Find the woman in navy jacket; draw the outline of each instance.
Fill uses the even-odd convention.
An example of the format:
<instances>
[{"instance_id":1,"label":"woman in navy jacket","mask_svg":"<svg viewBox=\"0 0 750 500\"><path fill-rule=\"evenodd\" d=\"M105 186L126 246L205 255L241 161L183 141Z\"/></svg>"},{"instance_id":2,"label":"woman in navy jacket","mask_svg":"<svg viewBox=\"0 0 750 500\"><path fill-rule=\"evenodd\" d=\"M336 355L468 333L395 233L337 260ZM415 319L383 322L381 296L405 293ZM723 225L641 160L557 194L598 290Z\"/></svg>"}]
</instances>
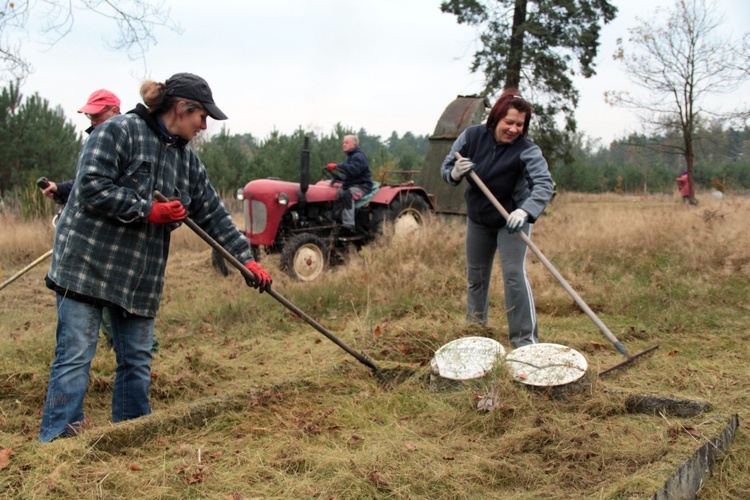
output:
<instances>
[{"instance_id":1,"label":"woman in navy jacket","mask_svg":"<svg viewBox=\"0 0 750 500\"><path fill-rule=\"evenodd\" d=\"M491 110L486 124L470 127L463 131L454 143L441 168L441 176L447 182L455 187L473 169L510 215L507 222L492 203L473 182L469 176L465 197L467 212L466 256L467 264L467 321L488 325L488 316L490 279L495 252L499 250L504 283L506 309L510 342L515 348L538 342L538 328L532 292L526 274L525 261L527 250L525 242L514 234L520 230L530 236L533 224L551 199L554 186L546 162L539 147L527 138L532 110L516 89L508 89L500 97ZM459 153L462 158L457 161L455 153Z\"/></svg>"}]
</instances>

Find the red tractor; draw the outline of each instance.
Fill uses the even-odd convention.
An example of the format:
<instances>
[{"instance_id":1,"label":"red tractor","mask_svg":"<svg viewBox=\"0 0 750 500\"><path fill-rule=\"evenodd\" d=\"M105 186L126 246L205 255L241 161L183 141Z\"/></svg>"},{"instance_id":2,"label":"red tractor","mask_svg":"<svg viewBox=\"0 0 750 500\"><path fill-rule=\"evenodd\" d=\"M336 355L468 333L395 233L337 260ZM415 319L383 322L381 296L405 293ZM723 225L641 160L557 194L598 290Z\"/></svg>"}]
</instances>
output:
<instances>
[{"instance_id":1,"label":"red tractor","mask_svg":"<svg viewBox=\"0 0 750 500\"><path fill-rule=\"evenodd\" d=\"M341 180L337 171L321 170L331 179L309 184L309 160L308 139L301 157L301 183L296 183L270 178L251 181L242 189L238 190L237 197L242 201L246 235L250 241L256 259L260 260L262 247L269 254L281 253L281 268L292 277L304 281L316 280L328 266L342 262L345 253L353 244L357 249L371 241L381 233L385 224L391 223L396 232L411 230L422 225L434 209L434 202L425 190L404 179L404 175L413 172L390 172L379 182L374 182L373 191L355 203L355 234L343 230L340 221L329 215L335 212L335 199ZM399 175L400 181L388 183L384 178Z\"/></svg>"}]
</instances>

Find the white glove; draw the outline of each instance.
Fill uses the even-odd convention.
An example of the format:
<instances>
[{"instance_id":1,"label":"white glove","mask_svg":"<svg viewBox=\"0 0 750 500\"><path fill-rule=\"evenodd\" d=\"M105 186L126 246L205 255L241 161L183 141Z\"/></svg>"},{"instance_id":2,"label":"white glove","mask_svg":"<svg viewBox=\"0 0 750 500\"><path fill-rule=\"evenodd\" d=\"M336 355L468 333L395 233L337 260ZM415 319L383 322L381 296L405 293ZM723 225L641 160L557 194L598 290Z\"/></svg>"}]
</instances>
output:
<instances>
[{"instance_id":1,"label":"white glove","mask_svg":"<svg viewBox=\"0 0 750 500\"><path fill-rule=\"evenodd\" d=\"M470 158L461 158L456 161L452 170L451 171L451 178L456 182L460 182L463 177L467 175L470 171L475 169L475 164L471 162Z\"/></svg>"},{"instance_id":2,"label":"white glove","mask_svg":"<svg viewBox=\"0 0 750 500\"><path fill-rule=\"evenodd\" d=\"M506 227L509 233L513 234L517 232L521 229L528 219L528 213L525 211L519 208L510 213L506 223Z\"/></svg>"}]
</instances>

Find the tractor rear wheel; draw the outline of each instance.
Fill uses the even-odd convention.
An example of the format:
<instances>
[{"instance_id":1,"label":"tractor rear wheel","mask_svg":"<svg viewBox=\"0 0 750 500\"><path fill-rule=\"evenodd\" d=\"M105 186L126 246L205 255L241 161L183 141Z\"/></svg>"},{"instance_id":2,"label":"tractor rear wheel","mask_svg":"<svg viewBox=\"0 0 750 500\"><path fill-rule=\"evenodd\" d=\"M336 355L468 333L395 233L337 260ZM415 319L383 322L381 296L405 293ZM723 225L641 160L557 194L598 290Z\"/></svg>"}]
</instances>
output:
<instances>
[{"instance_id":1,"label":"tractor rear wheel","mask_svg":"<svg viewBox=\"0 0 750 500\"><path fill-rule=\"evenodd\" d=\"M322 275L328 264L328 254L324 241L319 237L311 233L302 233L295 236L285 243L281 255L281 266L282 270L295 279L302 281L313 281Z\"/></svg>"},{"instance_id":2,"label":"tractor rear wheel","mask_svg":"<svg viewBox=\"0 0 750 500\"><path fill-rule=\"evenodd\" d=\"M383 222L390 224L393 229L394 234L398 235L410 233L422 227L430 213L430 208L426 200L417 194L408 192L401 194L393 200L387 208L382 210L377 221L377 227L378 231L383 231Z\"/></svg>"}]
</instances>

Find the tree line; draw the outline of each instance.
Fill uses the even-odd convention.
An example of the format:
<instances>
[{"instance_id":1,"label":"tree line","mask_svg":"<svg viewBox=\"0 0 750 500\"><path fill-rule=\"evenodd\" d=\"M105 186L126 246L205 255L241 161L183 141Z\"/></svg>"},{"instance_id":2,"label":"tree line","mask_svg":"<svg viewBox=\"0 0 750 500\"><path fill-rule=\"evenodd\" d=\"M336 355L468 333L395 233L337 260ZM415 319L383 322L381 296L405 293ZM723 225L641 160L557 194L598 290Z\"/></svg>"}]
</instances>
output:
<instances>
[{"instance_id":1,"label":"tree line","mask_svg":"<svg viewBox=\"0 0 750 500\"><path fill-rule=\"evenodd\" d=\"M652 192L670 190L676 175L687 169L689 186L737 189L748 189L748 170L744 153L750 109L742 104L723 114L705 104L703 97L733 91L750 78L750 35L746 32L741 38L727 37L713 0L676 0L664 17L655 13L628 29L630 36L619 40L614 58L622 62L631 80L645 93L638 95L625 90L607 91L607 100L611 104L639 110L652 135L632 135L613 142L609 147L592 148L577 131L575 115L579 94L572 77L579 75L589 78L595 75L602 28L616 18L618 10L611 0L441 0L439 8L460 23L477 27L477 48L470 70L486 76L481 94L491 98L507 87L518 88L533 103L532 137L546 155L559 188L578 191ZM2 91L0 113L3 146L0 152L0 195L6 195L41 174L53 178L72 177L75 155L82 141L59 109L52 109L44 99L35 95L22 104L18 84ZM329 135L299 129L289 136L273 131L263 140L246 134L234 135L224 128L217 135L194 145L206 164L217 187L225 193L249 179L272 176L296 181L300 150L306 136L311 138L312 181L317 180L315 166L342 158L338 145L344 134L356 132L338 125ZM111 11L112 4L81 6L117 23L116 48L133 50L142 56L154 40L154 28L178 29L161 3L148 0L136 0ZM420 169L429 138L409 133L384 139L361 130L357 132L375 169ZM35 6L11 2L0 13L0 32L8 34L25 30L31 14L41 14ZM30 67L17 46L0 43L0 75L22 81ZM48 1L56 15L48 19L46 32L59 39L72 30L76 2Z\"/></svg>"},{"instance_id":2,"label":"tree line","mask_svg":"<svg viewBox=\"0 0 750 500\"><path fill-rule=\"evenodd\" d=\"M428 135L419 136L406 131L401 137L395 131L386 139L369 133L363 128L356 130L337 124L331 132L326 134L299 128L289 136L275 130L263 139L258 139L249 134L231 134L228 128L222 128L218 134L206 140L193 144L194 149L206 166L211 181L222 194L231 193L253 179L273 177L290 181L299 181L301 156L306 143L309 151L311 183L324 178L322 171L327 162L344 162L345 154L341 148L344 135L354 134L358 136L360 146L367 156L375 179L387 170L421 170L428 143Z\"/></svg>"},{"instance_id":3,"label":"tree line","mask_svg":"<svg viewBox=\"0 0 750 500\"><path fill-rule=\"evenodd\" d=\"M680 130L673 130L664 134L648 135L634 133L614 141L607 147L595 147L583 136L577 136L572 152L574 160L570 163L550 166L553 177L560 189L579 192L611 192L649 194L673 191L676 178L686 169L684 157L681 147L683 140ZM750 127L735 128L717 123L697 126L695 133L693 174L695 186L700 189L742 192L750 189L750 159L747 154L750 143Z\"/></svg>"},{"instance_id":4,"label":"tree line","mask_svg":"<svg viewBox=\"0 0 750 500\"><path fill-rule=\"evenodd\" d=\"M64 176L72 176L77 156L82 144L81 139L72 123L65 116L60 107L52 108L47 100L35 94L24 100L17 83L10 83L0 94L0 195L5 197L43 175L52 179Z\"/></svg>"},{"instance_id":5,"label":"tree line","mask_svg":"<svg viewBox=\"0 0 750 500\"><path fill-rule=\"evenodd\" d=\"M312 182L324 178L322 170L326 163L343 161L342 140L346 134L358 134L361 147L368 156L375 178L390 170L421 170L429 143L429 136L407 132L400 136L395 131L387 138L368 133L364 128L356 130L338 124L327 134L300 128L288 135L275 130L262 139L249 134L232 134L228 128L223 128L215 135L194 140L192 146L205 164L212 182L221 193L228 197L252 179L273 177L298 182L301 153L308 138ZM6 200L17 199L41 176L60 182L74 177L77 157L84 140L60 107L54 107L37 93L24 99L17 84L11 84L0 92L0 193ZM684 169L684 160L678 152L681 139L679 129L659 135L651 136L633 134L614 141L609 146L599 146L583 135L574 136L571 162L550 161L550 169L559 189L567 191L641 193L672 192L674 180ZM701 125L698 129L695 151L695 183L700 188L738 191L750 189L750 162L746 153L750 137L750 128L731 128L718 123Z\"/></svg>"},{"instance_id":6,"label":"tree line","mask_svg":"<svg viewBox=\"0 0 750 500\"><path fill-rule=\"evenodd\" d=\"M342 148L343 136L350 134L358 135L362 150L366 152L375 178L386 170L420 170L428 143L428 136L407 132L400 136L395 131L387 138L368 133L364 128L357 130L337 124L329 134L299 128L289 136L274 130L261 139L249 134L233 134L225 127L212 137L198 137L190 145L199 155L206 166L211 181L220 192L229 196L252 179L272 177L292 181L299 181L301 153L307 140L310 157L311 182L323 178L322 168L329 162L342 162L346 158ZM0 195L7 199L17 198L41 176L60 181L74 178L77 158L84 140L60 107L52 107L48 101L37 94L24 98L17 83L12 83L0 92Z\"/></svg>"}]
</instances>

